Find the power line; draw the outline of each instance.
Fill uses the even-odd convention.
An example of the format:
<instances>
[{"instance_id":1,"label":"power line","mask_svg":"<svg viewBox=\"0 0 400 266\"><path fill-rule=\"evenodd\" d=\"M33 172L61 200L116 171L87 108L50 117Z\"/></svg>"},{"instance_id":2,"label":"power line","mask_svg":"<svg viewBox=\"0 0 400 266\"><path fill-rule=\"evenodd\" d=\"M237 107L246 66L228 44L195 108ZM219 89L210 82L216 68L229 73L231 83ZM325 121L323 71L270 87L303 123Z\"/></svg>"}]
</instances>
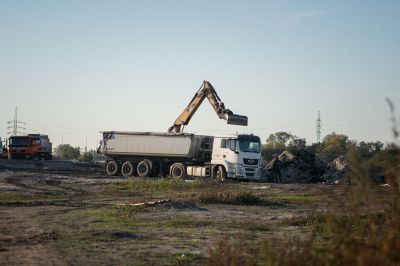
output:
<instances>
[{"instance_id":1,"label":"power line","mask_svg":"<svg viewBox=\"0 0 400 266\"><path fill-rule=\"evenodd\" d=\"M7 121L7 124L10 125L12 124L12 126L8 126L7 129L12 131L8 131L7 134L15 136L19 134L26 134L23 132L19 131L20 129L25 130L27 129L19 124L26 125L26 123L18 120L18 109L19 108L15 107L14 119L10 121Z\"/></svg>"},{"instance_id":2,"label":"power line","mask_svg":"<svg viewBox=\"0 0 400 266\"><path fill-rule=\"evenodd\" d=\"M320 117L320 111L318 111L318 116L316 122L316 131L317 139L317 143L320 143L321 133L321 123L322 121Z\"/></svg>"},{"instance_id":3,"label":"power line","mask_svg":"<svg viewBox=\"0 0 400 266\"><path fill-rule=\"evenodd\" d=\"M334 126L346 128L346 127L355 128L363 128L370 129L385 130L389 130L392 128L388 127L381 127L367 126L363 125L349 124L337 124L331 123L327 123L324 125L329 125Z\"/></svg>"}]
</instances>

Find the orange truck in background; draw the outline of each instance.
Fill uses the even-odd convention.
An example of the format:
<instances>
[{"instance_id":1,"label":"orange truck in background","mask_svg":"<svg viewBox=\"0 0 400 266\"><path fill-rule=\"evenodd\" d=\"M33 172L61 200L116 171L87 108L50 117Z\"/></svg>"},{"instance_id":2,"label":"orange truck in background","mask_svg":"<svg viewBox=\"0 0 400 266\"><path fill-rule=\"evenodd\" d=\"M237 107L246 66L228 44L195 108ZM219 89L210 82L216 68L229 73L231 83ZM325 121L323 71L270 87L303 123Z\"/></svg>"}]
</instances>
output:
<instances>
[{"instance_id":1,"label":"orange truck in background","mask_svg":"<svg viewBox=\"0 0 400 266\"><path fill-rule=\"evenodd\" d=\"M8 155L9 159L14 159L18 158L25 159L43 159L48 160L52 159L52 144L49 139L48 135L34 134L29 134L24 136L10 136L8 144Z\"/></svg>"},{"instance_id":2,"label":"orange truck in background","mask_svg":"<svg viewBox=\"0 0 400 266\"><path fill-rule=\"evenodd\" d=\"M6 144L2 142L2 140L0 137L0 159L7 159L8 157L8 151L6 147Z\"/></svg>"}]
</instances>

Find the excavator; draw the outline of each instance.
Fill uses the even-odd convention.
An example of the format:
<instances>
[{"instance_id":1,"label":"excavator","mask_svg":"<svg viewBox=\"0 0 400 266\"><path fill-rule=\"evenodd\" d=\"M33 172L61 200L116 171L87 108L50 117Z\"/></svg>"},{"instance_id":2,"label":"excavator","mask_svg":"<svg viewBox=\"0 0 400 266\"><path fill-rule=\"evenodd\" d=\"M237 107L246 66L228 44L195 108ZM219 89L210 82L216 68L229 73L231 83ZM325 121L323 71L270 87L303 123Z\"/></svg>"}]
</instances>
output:
<instances>
[{"instance_id":1,"label":"excavator","mask_svg":"<svg viewBox=\"0 0 400 266\"><path fill-rule=\"evenodd\" d=\"M203 81L203 83L192 99L188 105L175 121L173 125L168 129L168 133L182 133L184 126L188 124L191 119L206 97L215 111L219 118L227 121L227 124L246 126L248 125L248 120L247 116L244 116L235 114L230 110L226 108L224 104L221 100L211 83L207 81Z\"/></svg>"}]
</instances>

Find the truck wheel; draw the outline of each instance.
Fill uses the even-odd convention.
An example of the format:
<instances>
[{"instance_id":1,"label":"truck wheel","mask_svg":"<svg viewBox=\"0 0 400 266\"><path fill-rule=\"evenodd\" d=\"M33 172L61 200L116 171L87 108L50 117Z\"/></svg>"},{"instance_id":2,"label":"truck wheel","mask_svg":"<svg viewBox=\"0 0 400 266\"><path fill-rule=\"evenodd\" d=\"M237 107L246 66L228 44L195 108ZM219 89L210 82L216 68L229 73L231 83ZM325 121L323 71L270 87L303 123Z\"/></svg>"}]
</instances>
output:
<instances>
[{"instance_id":1,"label":"truck wheel","mask_svg":"<svg viewBox=\"0 0 400 266\"><path fill-rule=\"evenodd\" d=\"M122 166L121 169L122 174L125 178L129 178L129 177L133 176L134 169L132 163L129 161L125 161Z\"/></svg>"},{"instance_id":2,"label":"truck wheel","mask_svg":"<svg viewBox=\"0 0 400 266\"><path fill-rule=\"evenodd\" d=\"M109 161L106 166L106 171L109 176L115 176L118 172L119 169L118 164L116 161L112 160L113 161Z\"/></svg>"},{"instance_id":3,"label":"truck wheel","mask_svg":"<svg viewBox=\"0 0 400 266\"><path fill-rule=\"evenodd\" d=\"M152 168L151 166L151 162L148 160L144 160L140 162L139 162L137 166L137 172L140 177L149 177L151 173Z\"/></svg>"},{"instance_id":4,"label":"truck wheel","mask_svg":"<svg viewBox=\"0 0 400 266\"><path fill-rule=\"evenodd\" d=\"M186 174L185 167L182 163L176 163L171 166L170 174L172 178L177 179L182 179L186 178Z\"/></svg>"},{"instance_id":5,"label":"truck wheel","mask_svg":"<svg viewBox=\"0 0 400 266\"><path fill-rule=\"evenodd\" d=\"M216 179L223 182L223 180L224 182L227 176L226 171L224 167L225 166L219 165L221 166L218 166L215 172L215 176L214 174L215 179Z\"/></svg>"}]
</instances>

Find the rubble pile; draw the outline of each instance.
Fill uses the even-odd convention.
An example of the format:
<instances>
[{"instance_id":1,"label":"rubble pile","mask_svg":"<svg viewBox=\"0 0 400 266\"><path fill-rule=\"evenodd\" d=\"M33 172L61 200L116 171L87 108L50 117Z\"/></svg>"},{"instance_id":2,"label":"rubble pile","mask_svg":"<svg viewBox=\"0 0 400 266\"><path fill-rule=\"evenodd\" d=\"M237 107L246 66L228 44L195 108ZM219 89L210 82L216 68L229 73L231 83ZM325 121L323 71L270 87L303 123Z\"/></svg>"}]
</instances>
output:
<instances>
[{"instance_id":1,"label":"rubble pile","mask_svg":"<svg viewBox=\"0 0 400 266\"><path fill-rule=\"evenodd\" d=\"M347 158L345 156L341 156L331 161L328 165L328 167L324 174L320 178L322 182L330 184L335 184L339 183L339 181L349 170L349 166Z\"/></svg>"},{"instance_id":2,"label":"rubble pile","mask_svg":"<svg viewBox=\"0 0 400 266\"><path fill-rule=\"evenodd\" d=\"M328 167L327 165L314 154L305 150L298 151L292 151L294 152L285 151L278 156L274 156L274 158L266 164L265 169L265 177L268 181L272 182L287 183L306 183L319 182L321 181L320 177L324 174Z\"/></svg>"}]
</instances>

